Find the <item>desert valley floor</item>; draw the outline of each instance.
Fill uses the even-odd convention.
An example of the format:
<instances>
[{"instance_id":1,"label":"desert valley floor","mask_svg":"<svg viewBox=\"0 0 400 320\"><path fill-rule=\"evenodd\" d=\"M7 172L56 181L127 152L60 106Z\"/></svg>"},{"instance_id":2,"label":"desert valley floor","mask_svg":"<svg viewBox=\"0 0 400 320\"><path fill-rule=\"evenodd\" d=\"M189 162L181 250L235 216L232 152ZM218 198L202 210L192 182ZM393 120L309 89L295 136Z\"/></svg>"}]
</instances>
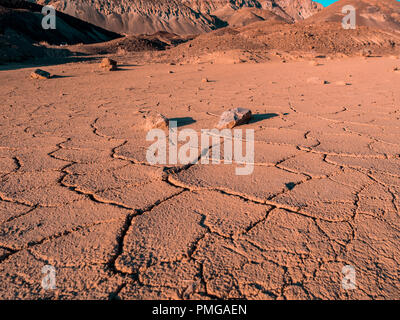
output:
<instances>
[{"instance_id":1,"label":"desert valley floor","mask_svg":"<svg viewBox=\"0 0 400 320\"><path fill-rule=\"evenodd\" d=\"M41 67L57 76L47 80L31 80L29 75L33 68L0 71L1 118L0 123L0 292L1 299L25 298L104 299L203 299L226 298L265 299L346 299L399 298L400 248L400 73L393 70L400 65L399 59L382 57L333 59L319 59L319 65L307 62L173 65L163 64L140 65L128 58L119 58L120 71L102 72L96 62L73 63ZM179 129L192 128L197 130L213 128L222 112L235 107L250 108L254 115L252 122L237 128L255 130L255 169L251 176L235 176L235 165L150 166L146 161L146 132L140 129L140 111L155 110L178 122ZM56 268L56 290L44 290L41 285L45 264ZM356 290L342 289L342 267L352 265L356 273Z\"/></svg>"}]
</instances>

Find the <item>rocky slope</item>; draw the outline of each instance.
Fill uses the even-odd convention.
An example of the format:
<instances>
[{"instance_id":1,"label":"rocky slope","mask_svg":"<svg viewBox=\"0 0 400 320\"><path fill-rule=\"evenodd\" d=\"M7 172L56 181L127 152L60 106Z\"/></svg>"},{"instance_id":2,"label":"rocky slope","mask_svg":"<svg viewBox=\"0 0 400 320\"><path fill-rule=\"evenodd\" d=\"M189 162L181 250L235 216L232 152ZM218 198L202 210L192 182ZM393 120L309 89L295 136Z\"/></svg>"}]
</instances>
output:
<instances>
[{"instance_id":1,"label":"rocky slope","mask_svg":"<svg viewBox=\"0 0 400 320\"><path fill-rule=\"evenodd\" d=\"M228 25L232 18L236 25L243 25L257 21L265 20L264 16L270 17L270 13L279 16L288 22L298 21L308 17L320 11L323 7L311 0L120 0L35 0L42 4L52 4L59 10L112 31L131 34L149 34L159 31L166 31L179 34L194 34L207 32ZM259 13L242 14L236 15L236 12L243 8L250 8L257 9Z\"/></svg>"},{"instance_id":2,"label":"rocky slope","mask_svg":"<svg viewBox=\"0 0 400 320\"><path fill-rule=\"evenodd\" d=\"M280 8L295 21L300 21L308 18L322 10L322 5L318 3L313 1L295 0L278 0L274 1L265 1L266 5L270 6L271 4L276 3L278 6Z\"/></svg>"},{"instance_id":3,"label":"rocky slope","mask_svg":"<svg viewBox=\"0 0 400 320\"><path fill-rule=\"evenodd\" d=\"M107 41L120 37L120 35L106 30L78 19L59 12L57 14L57 28L54 30L44 30L41 26L43 15L41 14L42 6L24 1L10 0L3 0L0 4L0 62L18 61L30 58L37 57L63 56L67 54L66 50L59 48L49 48L44 45L55 45L85 43L93 43Z\"/></svg>"},{"instance_id":4,"label":"rocky slope","mask_svg":"<svg viewBox=\"0 0 400 320\"><path fill-rule=\"evenodd\" d=\"M363 26L400 32L400 2L393 0L342 0L333 4L309 19L308 22L315 24L329 22L340 22L343 16L342 9L345 5L352 5L356 10L356 26Z\"/></svg>"},{"instance_id":5,"label":"rocky slope","mask_svg":"<svg viewBox=\"0 0 400 320\"><path fill-rule=\"evenodd\" d=\"M329 7L309 18L294 24L283 23L279 21L272 23L259 22L245 26L233 28L229 27L198 36L196 39L166 52L166 61L170 60L187 63L209 61L232 61L236 62L249 61L255 61L260 62L271 59L271 52L283 61L311 56L326 55L333 56L352 55L398 55L400 51L400 2L393 0L341 0L336 4ZM357 21L355 30L344 30L341 23L345 14L341 13L341 8L347 4L351 4L357 9Z\"/></svg>"}]
</instances>

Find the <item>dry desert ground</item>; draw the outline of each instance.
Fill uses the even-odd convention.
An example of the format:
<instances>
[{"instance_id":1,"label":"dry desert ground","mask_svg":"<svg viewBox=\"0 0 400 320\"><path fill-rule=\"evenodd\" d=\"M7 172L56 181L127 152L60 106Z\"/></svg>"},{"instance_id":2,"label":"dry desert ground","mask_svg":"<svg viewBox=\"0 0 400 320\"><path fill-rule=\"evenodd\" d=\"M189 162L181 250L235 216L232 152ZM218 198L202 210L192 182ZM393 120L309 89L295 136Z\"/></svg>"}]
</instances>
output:
<instances>
[{"instance_id":1,"label":"dry desert ground","mask_svg":"<svg viewBox=\"0 0 400 320\"><path fill-rule=\"evenodd\" d=\"M33 68L17 68L0 71L1 118L0 123L0 298L5 299L229 299L396 299L400 297L399 275L400 269L400 139L400 72L395 71L400 61L392 57L358 57L338 59L320 59L318 65L306 61L226 64L141 64L127 58L119 58L120 70L112 72L102 71L95 60L42 67L55 76L47 80L33 80L28 77ZM214 127L223 111L238 107L252 109L252 121L236 129L254 129L255 139L254 172L249 175L235 175L236 164L150 165L146 160L146 151L149 145L141 125L141 111L153 110L177 121L179 130L191 128L197 131ZM44 265L54 266L56 273L56 289L47 291L41 286ZM345 290L342 285L345 265L354 267L356 288Z\"/></svg>"}]
</instances>

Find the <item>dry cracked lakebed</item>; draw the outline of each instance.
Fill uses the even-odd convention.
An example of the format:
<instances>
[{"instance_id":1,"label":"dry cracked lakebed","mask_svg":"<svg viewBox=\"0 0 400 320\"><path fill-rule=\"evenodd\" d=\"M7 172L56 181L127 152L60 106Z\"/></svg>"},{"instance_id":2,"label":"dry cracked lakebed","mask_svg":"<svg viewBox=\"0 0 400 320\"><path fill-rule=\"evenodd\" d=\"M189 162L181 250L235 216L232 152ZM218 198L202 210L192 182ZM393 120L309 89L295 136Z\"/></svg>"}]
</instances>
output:
<instances>
[{"instance_id":1,"label":"dry cracked lakebed","mask_svg":"<svg viewBox=\"0 0 400 320\"><path fill-rule=\"evenodd\" d=\"M127 60L124 69L110 73L99 71L95 63L74 63L45 67L50 73L65 75L45 80L32 80L28 76L33 69L24 68L0 72L1 117L0 122L0 299L213 299L217 298L266 299L399 299L400 245L400 106L399 75L392 72L397 60L384 58L329 60L315 69L306 62L223 65L204 65L201 70L195 65L141 65ZM238 107L249 108L253 113L253 119L239 128L255 130L254 173L238 177L234 170L237 164L150 165L146 160L147 142L138 122L138 113L153 110L177 121L178 129L189 128L197 130L212 128L223 111ZM56 274L55 290L44 290L42 268L47 265L54 267ZM345 265L351 265L355 272L355 290L345 290L342 285ZM330 82L351 82L351 87L306 83L311 76L326 79ZM206 77L214 81L201 82Z\"/></svg>"}]
</instances>

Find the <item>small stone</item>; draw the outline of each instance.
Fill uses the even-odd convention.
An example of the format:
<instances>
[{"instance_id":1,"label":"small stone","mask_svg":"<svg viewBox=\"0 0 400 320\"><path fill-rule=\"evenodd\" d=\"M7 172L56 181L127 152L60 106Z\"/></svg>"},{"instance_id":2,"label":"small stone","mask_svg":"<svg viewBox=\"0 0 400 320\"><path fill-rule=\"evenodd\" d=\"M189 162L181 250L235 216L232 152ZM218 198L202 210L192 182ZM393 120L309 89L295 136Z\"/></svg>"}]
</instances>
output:
<instances>
[{"instance_id":1,"label":"small stone","mask_svg":"<svg viewBox=\"0 0 400 320\"><path fill-rule=\"evenodd\" d=\"M143 113L143 117L144 121L143 125L146 130L149 130L157 128L160 129L168 129L169 125L169 120L163 115L154 111L148 111Z\"/></svg>"},{"instance_id":2,"label":"small stone","mask_svg":"<svg viewBox=\"0 0 400 320\"><path fill-rule=\"evenodd\" d=\"M368 49L363 49L361 52L361 56L365 57L368 58L366 57L371 57L372 55L372 51Z\"/></svg>"},{"instance_id":3,"label":"small stone","mask_svg":"<svg viewBox=\"0 0 400 320\"><path fill-rule=\"evenodd\" d=\"M209 79L207 78L203 78L202 81L204 83L208 83L209 81Z\"/></svg>"},{"instance_id":4,"label":"small stone","mask_svg":"<svg viewBox=\"0 0 400 320\"><path fill-rule=\"evenodd\" d=\"M352 84L344 81L336 81L334 84L338 86L349 86Z\"/></svg>"},{"instance_id":5,"label":"small stone","mask_svg":"<svg viewBox=\"0 0 400 320\"><path fill-rule=\"evenodd\" d=\"M309 65L314 66L320 66L321 64L314 60L312 61L311 62L310 60Z\"/></svg>"},{"instance_id":6,"label":"small stone","mask_svg":"<svg viewBox=\"0 0 400 320\"><path fill-rule=\"evenodd\" d=\"M400 68L398 67L394 67L393 70L393 72L400 73Z\"/></svg>"},{"instance_id":7,"label":"small stone","mask_svg":"<svg viewBox=\"0 0 400 320\"><path fill-rule=\"evenodd\" d=\"M243 108L234 108L236 109L231 109L222 113L219 122L216 127L219 129L227 128L230 129L236 126L247 123L250 121L252 114L251 110Z\"/></svg>"},{"instance_id":8,"label":"small stone","mask_svg":"<svg viewBox=\"0 0 400 320\"><path fill-rule=\"evenodd\" d=\"M317 77L312 77L307 79L307 83L312 84L329 84L329 82L325 80L323 80Z\"/></svg>"},{"instance_id":9,"label":"small stone","mask_svg":"<svg viewBox=\"0 0 400 320\"><path fill-rule=\"evenodd\" d=\"M49 72L40 69L36 69L36 70L32 72L30 76L31 76L32 79L49 79L51 76Z\"/></svg>"},{"instance_id":10,"label":"small stone","mask_svg":"<svg viewBox=\"0 0 400 320\"><path fill-rule=\"evenodd\" d=\"M113 71L117 70L117 63L116 61L109 58L106 58L102 59L100 66L102 68L109 71Z\"/></svg>"}]
</instances>

